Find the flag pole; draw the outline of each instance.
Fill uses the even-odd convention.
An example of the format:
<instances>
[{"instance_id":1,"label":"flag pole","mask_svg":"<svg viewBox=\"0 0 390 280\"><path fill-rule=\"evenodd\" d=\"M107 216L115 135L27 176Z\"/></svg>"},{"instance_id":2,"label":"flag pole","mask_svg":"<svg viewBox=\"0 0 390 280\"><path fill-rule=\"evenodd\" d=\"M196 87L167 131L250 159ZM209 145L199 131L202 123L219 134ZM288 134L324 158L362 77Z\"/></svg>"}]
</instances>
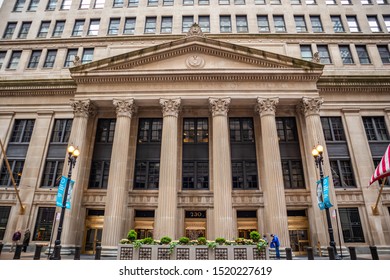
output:
<instances>
[{"instance_id":1,"label":"flag pole","mask_svg":"<svg viewBox=\"0 0 390 280\"><path fill-rule=\"evenodd\" d=\"M16 196L19 202L20 206L20 214L23 215L25 211L25 207L22 203L21 199L19 195L19 191L17 188L17 186L15 180L13 176L13 173L9 164L5 151L4 147L0 138L0 144L2 153L4 157L4 161L5 163L10 177L16 194Z\"/></svg>"},{"instance_id":2,"label":"flag pole","mask_svg":"<svg viewBox=\"0 0 390 280\"><path fill-rule=\"evenodd\" d=\"M371 206L373 215L379 215L379 213L378 206L380 197L384 187L384 185L386 181L387 177L386 176L382 182L379 192L375 205L373 205Z\"/></svg>"}]
</instances>

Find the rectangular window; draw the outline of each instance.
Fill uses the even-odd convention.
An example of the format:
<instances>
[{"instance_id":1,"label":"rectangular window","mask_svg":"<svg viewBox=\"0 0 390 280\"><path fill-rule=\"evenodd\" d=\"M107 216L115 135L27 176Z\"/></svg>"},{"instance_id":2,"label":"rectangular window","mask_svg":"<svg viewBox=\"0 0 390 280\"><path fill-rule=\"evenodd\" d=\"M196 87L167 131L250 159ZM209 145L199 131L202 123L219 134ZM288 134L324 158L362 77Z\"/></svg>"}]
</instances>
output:
<instances>
[{"instance_id":1,"label":"rectangular window","mask_svg":"<svg viewBox=\"0 0 390 280\"><path fill-rule=\"evenodd\" d=\"M140 122L139 126L138 139L138 143L159 143L161 142L162 132L162 119L141 119Z\"/></svg>"},{"instance_id":2,"label":"rectangular window","mask_svg":"<svg viewBox=\"0 0 390 280\"><path fill-rule=\"evenodd\" d=\"M367 18L370 28L372 32L380 32L382 31L379 25L379 23L377 17L378 16L367 16Z\"/></svg>"},{"instance_id":3,"label":"rectangular window","mask_svg":"<svg viewBox=\"0 0 390 280\"><path fill-rule=\"evenodd\" d=\"M193 16L183 16L182 19L182 31L183 33L187 33L190 29L190 28L194 22L194 20Z\"/></svg>"},{"instance_id":4,"label":"rectangular window","mask_svg":"<svg viewBox=\"0 0 390 280\"><path fill-rule=\"evenodd\" d=\"M321 19L319 15L317 16L310 16L310 19L312 27L312 31L315 32L323 32L323 29Z\"/></svg>"},{"instance_id":5,"label":"rectangular window","mask_svg":"<svg viewBox=\"0 0 390 280\"><path fill-rule=\"evenodd\" d=\"M14 33L17 23L15 22L9 22L7 25L7 26L3 35L3 39L11 39Z\"/></svg>"},{"instance_id":6,"label":"rectangular window","mask_svg":"<svg viewBox=\"0 0 390 280\"><path fill-rule=\"evenodd\" d=\"M208 119L204 118L195 119L189 118L188 119L184 119L183 132L183 142L186 143L196 143L194 144L203 143L208 143L209 138L208 131Z\"/></svg>"},{"instance_id":7,"label":"rectangular window","mask_svg":"<svg viewBox=\"0 0 390 280\"><path fill-rule=\"evenodd\" d=\"M365 241L363 230L358 209L359 208L339 208L339 214L342 231L344 242L348 243L352 243L359 242L364 243Z\"/></svg>"},{"instance_id":8,"label":"rectangular window","mask_svg":"<svg viewBox=\"0 0 390 280\"><path fill-rule=\"evenodd\" d=\"M48 32L50 25L50 21L43 21L40 26L39 33L38 31L37 37L40 38L46 38L48 34Z\"/></svg>"},{"instance_id":9,"label":"rectangular window","mask_svg":"<svg viewBox=\"0 0 390 280\"><path fill-rule=\"evenodd\" d=\"M139 2L139 0L129 0L128 2L128 6L131 7L137 7Z\"/></svg>"},{"instance_id":10,"label":"rectangular window","mask_svg":"<svg viewBox=\"0 0 390 280\"><path fill-rule=\"evenodd\" d=\"M38 66L42 51L40 50L34 50L31 55L28 64L27 68L30 69L36 69Z\"/></svg>"},{"instance_id":11,"label":"rectangular window","mask_svg":"<svg viewBox=\"0 0 390 280\"><path fill-rule=\"evenodd\" d=\"M384 118L385 117L363 117L363 122L366 134L368 141L386 141L390 140L389 136Z\"/></svg>"},{"instance_id":12,"label":"rectangular window","mask_svg":"<svg viewBox=\"0 0 390 280\"><path fill-rule=\"evenodd\" d=\"M198 3L198 5L209 5L209 0L199 0Z\"/></svg>"},{"instance_id":13,"label":"rectangular window","mask_svg":"<svg viewBox=\"0 0 390 280\"><path fill-rule=\"evenodd\" d=\"M230 5L230 0L219 0L219 5Z\"/></svg>"},{"instance_id":14,"label":"rectangular window","mask_svg":"<svg viewBox=\"0 0 390 280\"><path fill-rule=\"evenodd\" d=\"M251 118L230 118L229 120L230 138L230 142L233 143L241 142L246 143L250 143L254 142L254 132L253 119Z\"/></svg>"},{"instance_id":15,"label":"rectangular window","mask_svg":"<svg viewBox=\"0 0 390 280\"><path fill-rule=\"evenodd\" d=\"M58 0L48 0L48 5L47 3L46 10L49 11L54 11L56 9L57 3Z\"/></svg>"},{"instance_id":16,"label":"rectangular window","mask_svg":"<svg viewBox=\"0 0 390 280\"><path fill-rule=\"evenodd\" d=\"M113 143L114 136L116 123L116 119L99 119L98 122L95 142L98 143Z\"/></svg>"},{"instance_id":17,"label":"rectangular window","mask_svg":"<svg viewBox=\"0 0 390 280\"><path fill-rule=\"evenodd\" d=\"M83 30L85 22L85 20L76 20L73 28L72 35L73 36L81 36L83 34Z\"/></svg>"},{"instance_id":18,"label":"rectangular window","mask_svg":"<svg viewBox=\"0 0 390 280\"><path fill-rule=\"evenodd\" d=\"M79 8L82 9L89 9L91 2L91 0L81 0Z\"/></svg>"},{"instance_id":19,"label":"rectangular window","mask_svg":"<svg viewBox=\"0 0 390 280\"><path fill-rule=\"evenodd\" d=\"M89 28L87 34L88 35L93 36L97 36L99 31L100 21L100 19L91 19L90 22Z\"/></svg>"},{"instance_id":20,"label":"rectangular window","mask_svg":"<svg viewBox=\"0 0 390 280\"><path fill-rule=\"evenodd\" d=\"M0 51L0 71L4 63L5 57L7 52L5 51Z\"/></svg>"},{"instance_id":21,"label":"rectangular window","mask_svg":"<svg viewBox=\"0 0 390 280\"><path fill-rule=\"evenodd\" d=\"M155 33L156 31L156 17L146 17L145 26L145 28L144 33L149 34L147 33L151 34L149 33Z\"/></svg>"},{"instance_id":22,"label":"rectangular window","mask_svg":"<svg viewBox=\"0 0 390 280\"><path fill-rule=\"evenodd\" d=\"M113 3L113 7L115 8L119 8L124 6L124 0L114 0Z\"/></svg>"},{"instance_id":23,"label":"rectangular window","mask_svg":"<svg viewBox=\"0 0 390 280\"><path fill-rule=\"evenodd\" d=\"M194 5L194 0L183 0L183 5Z\"/></svg>"},{"instance_id":24,"label":"rectangular window","mask_svg":"<svg viewBox=\"0 0 390 280\"><path fill-rule=\"evenodd\" d=\"M361 4L364 5L371 5L372 4L372 0L361 0Z\"/></svg>"},{"instance_id":25,"label":"rectangular window","mask_svg":"<svg viewBox=\"0 0 390 280\"><path fill-rule=\"evenodd\" d=\"M23 9L24 5L26 1L27 0L16 0L13 10L13 12L21 12Z\"/></svg>"},{"instance_id":26,"label":"rectangular window","mask_svg":"<svg viewBox=\"0 0 390 280\"><path fill-rule=\"evenodd\" d=\"M236 24L237 32L240 33L248 32L248 24L246 15L237 15L236 18Z\"/></svg>"},{"instance_id":27,"label":"rectangular window","mask_svg":"<svg viewBox=\"0 0 390 280\"><path fill-rule=\"evenodd\" d=\"M307 6L308 5L316 5L316 1L314 0L305 0Z\"/></svg>"},{"instance_id":28,"label":"rectangular window","mask_svg":"<svg viewBox=\"0 0 390 280\"><path fill-rule=\"evenodd\" d=\"M390 15L383 15L385 25L387 32L390 32Z\"/></svg>"},{"instance_id":29,"label":"rectangular window","mask_svg":"<svg viewBox=\"0 0 390 280\"><path fill-rule=\"evenodd\" d=\"M383 64L389 64L390 62L390 53L387 45L378 45L377 47Z\"/></svg>"},{"instance_id":30,"label":"rectangular window","mask_svg":"<svg viewBox=\"0 0 390 280\"><path fill-rule=\"evenodd\" d=\"M161 33L172 33L172 16L163 16L161 19Z\"/></svg>"},{"instance_id":31,"label":"rectangular window","mask_svg":"<svg viewBox=\"0 0 390 280\"><path fill-rule=\"evenodd\" d=\"M103 9L105 4L105 0L96 0L95 3L94 8L97 9Z\"/></svg>"},{"instance_id":32,"label":"rectangular window","mask_svg":"<svg viewBox=\"0 0 390 280\"><path fill-rule=\"evenodd\" d=\"M47 160L45 166L43 174L42 179L41 187L48 188L53 188L58 186L59 182L61 179L63 169L64 161L65 160Z\"/></svg>"},{"instance_id":33,"label":"rectangular window","mask_svg":"<svg viewBox=\"0 0 390 280\"><path fill-rule=\"evenodd\" d=\"M284 188L286 189L290 189L305 188L302 164L300 160L283 160L282 158L282 167L284 184Z\"/></svg>"},{"instance_id":34,"label":"rectangular window","mask_svg":"<svg viewBox=\"0 0 390 280\"><path fill-rule=\"evenodd\" d=\"M312 49L310 45L302 45L300 46L301 58L308 61L312 61L313 60L313 56Z\"/></svg>"},{"instance_id":35,"label":"rectangular window","mask_svg":"<svg viewBox=\"0 0 390 280\"><path fill-rule=\"evenodd\" d=\"M351 162L349 159L339 159L341 160L334 159L330 159L330 166L332 174L333 182L335 188L347 188L356 187L355 181L354 180L354 176L352 167Z\"/></svg>"},{"instance_id":36,"label":"rectangular window","mask_svg":"<svg viewBox=\"0 0 390 280\"><path fill-rule=\"evenodd\" d=\"M13 70L17 69L20 59L22 52L23 51L12 51L11 57L7 66L7 69L11 69Z\"/></svg>"},{"instance_id":37,"label":"rectangular window","mask_svg":"<svg viewBox=\"0 0 390 280\"><path fill-rule=\"evenodd\" d=\"M267 15L258 15L257 18L257 23L259 32L268 32L270 31L268 17Z\"/></svg>"},{"instance_id":38,"label":"rectangular window","mask_svg":"<svg viewBox=\"0 0 390 280\"><path fill-rule=\"evenodd\" d=\"M43 67L44 68L53 68L54 66L55 61L57 54L57 50L48 50L47 53Z\"/></svg>"},{"instance_id":39,"label":"rectangular window","mask_svg":"<svg viewBox=\"0 0 390 280\"><path fill-rule=\"evenodd\" d=\"M358 24L356 16L347 16L347 21L350 32L360 32L360 28Z\"/></svg>"},{"instance_id":40,"label":"rectangular window","mask_svg":"<svg viewBox=\"0 0 390 280\"><path fill-rule=\"evenodd\" d=\"M285 24L284 17L283 15L275 15L273 16L274 22L274 27L276 32L286 32L286 28Z\"/></svg>"},{"instance_id":41,"label":"rectangular window","mask_svg":"<svg viewBox=\"0 0 390 280\"><path fill-rule=\"evenodd\" d=\"M65 68L73 66L74 61L78 51L78 49L68 49L67 55L65 60L64 65Z\"/></svg>"},{"instance_id":42,"label":"rectangular window","mask_svg":"<svg viewBox=\"0 0 390 280\"><path fill-rule=\"evenodd\" d=\"M36 11L38 7L39 1L40 0L30 0L30 3L28 7L27 11Z\"/></svg>"},{"instance_id":43,"label":"rectangular window","mask_svg":"<svg viewBox=\"0 0 390 280\"><path fill-rule=\"evenodd\" d=\"M220 16L220 32L223 33L232 32L231 17L229 16Z\"/></svg>"},{"instance_id":44,"label":"rectangular window","mask_svg":"<svg viewBox=\"0 0 390 280\"><path fill-rule=\"evenodd\" d=\"M341 5L351 5L351 3L352 5L351 0L342 0L340 1Z\"/></svg>"},{"instance_id":45,"label":"rectangular window","mask_svg":"<svg viewBox=\"0 0 390 280\"><path fill-rule=\"evenodd\" d=\"M19 120L15 120L13 131L11 136L10 143L29 143L31 139L32 133L34 128L35 120L25 120L17 119Z\"/></svg>"},{"instance_id":46,"label":"rectangular window","mask_svg":"<svg viewBox=\"0 0 390 280\"><path fill-rule=\"evenodd\" d=\"M362 45L358 45L357 44L356 49L358 56L360 64L371 64L370 58L368 52L366 48L366 46Z\"/></svg>"},{"instance_id":47,"label":"rectangular window","mask_svg":"<svg viewBox=\"0 0 390 280\"><path fill-rule=\"evenodd\" d=\"M23 39L27 38L28 33L30 29L32 23L30 22L23 22L20 30L18 36L18 38Z\"/></svg>"},{"instance_id":48,"label":"rectangular window","mask_svg":"<svg viewBox=\"0 0 390 280\"><path fill-rule=\"evenodd\" d=\"M183 172L182 181L183 189L209 189L209 166L208 162L194 161L183 161Z\"/></svg>"},{"instance_id":49,"label":"rectangular window","mask_svg":"<svg viewBox=\"0 0 390 280\"><path fill-rule=\"evenodd\" d=\"M203 33L204 32L209 33L210 31L210 17L208 16L199 16L198 21L199 21L199 25Z\"/></svg>"},{"instance_id":50,"label":"rectangular window","mask_svg":"<svg viewBox=\"0 0 390 280\"><path fill-rule=\"evenodd\" d=\"M174 2L174 0L163 0L163 5L166 6L173 6Z\"/></svg>"},{"instance_id":51,"label":"rectangular window","mask_svg":"<svg viewBox=\"0 0 390 280\"><path fill-rule=\"evenodd\" d=\"M266 5L265 0L254 0L255 4L258 5L265 5L265 3Z\"/></svg>"},{"instance_id":52,"label":"rectangular window","mask_svg":"<svg viewBox=\"0 0 390 280\"><path fill-rule=\"evenodd\" d=\"M56 119L55 122L52 133L50 143L63 143L67 144L70 136L72 125L72 119Z\"/></svg>"},{"instance_id":53,"label":"rectangular window","mask_svg":"<svg viewBox=\"0 0 390 280\"><path fill-rule=\"evenodd\" d=\"M317 46L318 54L320 59L320 63L325 64L331 64L332 62L328 48L326 45L319 45Z\"/></svg>"},{"instance_id":54,"label":"rectangular window","mask_svg":"<svg viewBox=\"0 0 390 280\"><path fill-rule=\"evenodd\" d=\"M270 0L270 4L273 5L280 5L281 4L281 0Z\"/></svg>"},{"instance_id":55,"label":"rectangular window","mask_svg":"<svg viewBox=\"0 0 390 280\"><path fill-rule=\"evenodd\" d=\"M328 5L336 5L336 3L337 5L336 0L325 0L325 3Z\"/></svg>"},{"instance_id":56,"label":"rectangular window","mask_svg":"<svg viewBox=\"0 0 390 280\"><path fill-rule=\"evenodd\" d=\"M339 16L331 16L331 19L333 27L334 32L338 33L343 32L345 32L341 19L341 17Z\"/></svg>"},{"instance_id":57,"label":"rectangular window","mask_svg":"<svg viewBox=\"0 0 390 280\"><path fill-rule=\"evenodd\" d=\"M376 1L378 5L383 5L388 4L388 0L378 0Z\"/></svg>"},{"instance_id":58,"label":"rectangular window","mask_svg":"<svg viewBox=\"0 0 390 280\"><path fill-rule=\"evenodd\" d=\"M93 160L91 166L90 176L88 188L91 189L107 189L110 165L110 161L97 160Z\"/></svg>"},{"instance_id":59,"label":"rectangular window","mask_svg":"<svg viewBox=\"0 0 390 280\"><path fill-rule=\"evenodd\" d=\"M136 161L135 172L134 179L135 177L134 188L137 189L158 189L159 185L159 176L160 164L159 162L143 161Z\"/></svg>"},{"instance_id":60,"label":"rectangular window","mask_svg":"<svg viewBox=\"0 0 390 280\"><path fill-rule=\"evenodd\" d=\"M343 64L352 64L354 63L350 49L348 45L340 45L339 47L341 58L343 62Z\"/></svg>"},{"instance_id":61,"label":"rectangular window","mask_svg":"<svg viewBox=\"0 0 390 280\"><path fill-rule=\"evenodd\" d=\"M55 216L56 208L54 207L39 207L33 236L32 240L37 241L50 241L53 223Z\"/></svg>"},{"instance_id":62,"label":"rectangular window","mask_svg":"<svg viewBox=\"0 0 390 280\"><path fill-rule=\"evenodd\" d=\"M61 37L63 33L65 25L65 21L57 21L55 25L55 26L52 36L55 37Z\"/></svg>"},{"instance_id":63,"label":"rectangular window","mask_svg":"<svg viewBox=\"0 0 390 280\"><path fill-rule=\"evenodd\" d=\"M11 206L0 206L0 240L3 240L4 238L5 233L7 226L8 221L11 208Z\"/></svg>"},{"instance_id":64,"label":"rectangular window","mask_svg":"<svg viewBox=\"0 0 390 280\"><path fill-rule=\"evenodd\" d=\"M136 18L126 18L125 20L124 31L123 29L123 34L127 34L125 35L132 34L130 35L134 34L135 30L135 28Z\"/></svg>"},{"instance_id":65,"label":"rectangular window","mask_svg":"<svg viewBox=\"0 0 390 280\"><path fill-rule=\"evenodd\" d=\"M147 2L148 6L158 6L158 0L148 0L148 4Z\"/></svg>"},{"instance_id":66,"label":"rectangular window","mask_svg":"<svg viewBox=\"0 0 390 280\"><path fill-rule=\"evenodd\" d=\"M290 0L290 4L293 5L301 5L301 0Z\"/></svg>"},{"instance_id":67,"label":"rectangular window","mask_svg":"<svg viewBox=\"0 0 390 280\"><path fill-rule=\"evenodd\" d=\"M297 130L296 123L295 119L291 117L285 117L281 118L276 118L276 122L277 132L279 140L279 142L297 142L298 140Z\"/></svg>"},{"instance_id":68,"label":"rectangular window","mask_svg":"<svg viewBox=\"0 0 390 280\"><path fill-rule=\"evenodd\" d=\"M346 141L344 130L341 117L321 117L321 122L325 139L327 142L330 141Z\"/></svg>"},{"instance_id":69,"label":"rectangular window","mask_svg":"<svg viewBox=\"0 0 390 280\"><path fill-rule=\"evenodd\" d=\"M81 63L83 64L87 63L92 62L93 58L94 50L94 48L85 48L83 51L82 57L81 59Z\"/></svg>"},{"instance_id":70,"label":"rectangular window","mask_svg":"<svg viewBox=\"0 0 390 280\"><path fill-rule=\"evenodd\" d=\"M71 6L72 2L72 0L63 0L61 6L61 10L69 10Z\"/></svg>"},{"instance_id":71,"label":"rectangular window","mask_svg":"<svg viewBox=\"0 0 390 280\"><path fill-rule=\"evenodd\" d=\"M245 5L245 0L234 0L234 4L237 5Z\"/></svg>"},{"instance_id":72,"label":"rectangular window","mask_svg":"<svg viewBox=\"0 0 390 280\"><path fill-rule=\"evenodd\" d=\"M11 171L13 175L13 177L17 186L19 186L20 180L22 175L24 164L24 160L18 160L8 159L8 162L10 166ZM12 181L7 168L5 161L3 161L3 163L0 174L0 187L12 187L13 185Z\"/></svg>"},{"instance_id":73,"label":"rectangular window","mask_svg":"<svg viewBox=\"0 0 390 280\"><path fill-rule=\"evenodd\" d=\"M256 189L258 188L257 177L257 166L256 161L252 161L248 160L249 161L232 161L232 179L233 189Z\"/></svg>"},{"instance_id":74,"label":"rectangular window","mask_svg":"<svg viewBox=\"0 0 390 280\"><path fill-rule=\"evenodd\" d=\"M111 18L110 21L108 29L108 35L118 35L119 33L120 18Z\"/></svg>"},{"instance_id":75,"label":"rectangular window","mask_svg":"<svg viewBox=\"0 0 390 280\"><path fill-rule=\"evenodd\" d=\"M300 33L301 32L307 32L306 22L305 21L304 16L294 16L295 23L296 27L296 32Z\"/></svg>"}]
</instances>

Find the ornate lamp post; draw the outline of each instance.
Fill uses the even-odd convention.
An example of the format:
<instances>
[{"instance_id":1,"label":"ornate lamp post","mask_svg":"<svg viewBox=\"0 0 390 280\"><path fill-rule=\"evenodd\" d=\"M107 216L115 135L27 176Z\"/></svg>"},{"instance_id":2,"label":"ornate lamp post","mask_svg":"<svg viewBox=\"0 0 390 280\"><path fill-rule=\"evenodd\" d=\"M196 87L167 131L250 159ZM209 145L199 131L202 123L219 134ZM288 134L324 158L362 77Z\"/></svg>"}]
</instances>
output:
<instances>
[{"instance_id":1,"label":"ornate lamp post","mask_svg":"<svg viewBox=\"0 0 390 280\"><path fill-rule=\"evenodd\" d=\"M80 154L80 151L72 145L70 146L69 146L67 150L68 154L68 166L69 164L68 178L64 192L60 217L58 228L57 235L55 242L54 252L53 257L52 259L56 260L60 260L61 258L60 254L61 248L61 236L64 218L68 193L71 180L72 170L74 167L76 163L77 158Z\"/></svg>"},{"instance_id":2,"label":"ornate lamp post","mask_svg":"<svg viewBox=\"0 0 390 280\"><path fill-rule=\"evenodd\" d=\"M314 149L313 147L312 154L316 163L316 167L319 168L320 175L321 187L323 188L324 177L323 166L323 156L324 148L322 145L318 144ZM326 206L325 207L327 222L329 237L330 240L329 245L334 248L335 255L337 256L337 253L336 244L334 240L334 236L333 231L330 214L329 208L330 207Z\"/></svg>"}]
</instances>

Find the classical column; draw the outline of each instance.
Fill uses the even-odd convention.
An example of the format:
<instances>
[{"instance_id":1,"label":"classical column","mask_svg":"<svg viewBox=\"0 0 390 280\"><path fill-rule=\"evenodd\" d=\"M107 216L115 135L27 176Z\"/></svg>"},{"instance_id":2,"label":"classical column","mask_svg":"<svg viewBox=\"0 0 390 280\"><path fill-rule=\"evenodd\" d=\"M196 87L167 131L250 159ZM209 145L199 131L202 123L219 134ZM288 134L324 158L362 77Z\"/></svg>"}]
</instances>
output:
<instances>
[{"instance_id":1,"label":"classical column","mask_svg":"<svg viewBox=\"0 0 390 280\"><path fill-rule=\"evenodd\" d=\"M177 175L178 163L177 159L178 153L178 117L181 104L181 98L169 99L165 99L161 98L159 102L162 107L163 119L162 141L161 145L159 186L158 205L155 224L154 237L158 239L164 236L168 236L172 238L176 238L177 216Z\"/></svg>"},{"instance_id":2,"label":"classical column","mask_svg":"<svg viewBox=\"0 0 390 280\"><path fill-rule=\"evenodd\" d=\"M304 132L304 155L306 158L307 165L309 186L312 204L311 212L314 217L309 217L313 233L316 234L317 240L313 240L313 243L320 242L321 246L326 247L329 245L329 236L325 210L320 210L317 203L317 194L316 183L319 179L319 172L316 167L311 151L316 145L321 144L324 148L324 161L323 165L324 169L324 176L330 176L330 189L329 187L331 203L337 208L337 202L331 176L329 159L328 155L319 112L324 100L320 97L313 98L303 97L298 108L303 115L305 120L303 126L305 127ZM332 228L336 229L336 224L332 222Z\"/></svg>"},{"instance_id":3,"label":"classical column","mask_svg":"<svg viewBox=\"0 0 390 280\"><path fill-rule=\"evenodd\" d=\"M212 115L212 127L213 131L212 152L213 183L214 203L214 215L215 237L222 237L231 240L238 235L236 235L235 225L233 216L232 199L232 173L231 166L230 143L228 120L228 112L231 99L229 98L214 98L210 97L209 100L210 108Z\"/></svg>"},{"instance_id":4,"label":"classical column","mask_svg":"<svg viewBox=\"0 0 390 280\"><path fill-rule=\"evenodd\" d=\"M116 248L119 240L126 237L124 234L124 226L126 219L126 212L128 197L128 185L126 184L128 161L130 131L131 119L136 109L134 99L114 99L113 103L116 108L117 117L116 122L112 153L110 164L110 168L104 217L104 223L102 241L103 253L106 255L116 255Z\"/></svg>"},{"instance_id":5,"label":"classical column","mask_svg":"<svg viewBox=\"0 0 390 280\"><path fill-rule=\"evenodd\" d=\"M258 97L255 109L259 113L261 124L262 143L261 143L263 159L263 171L262 185L264 200L264 210L265 226L268 233L273 233L279 236L282 247L286 246L289 247L289 237L286 204L282 169L277 130L275 116L276 106L279 102L279 98L266 98Z\"/></svg>"},{"instance_id":6,"label":"classical column","mask_svg":"<svg viewBox=\"0 0 390 280\"><path fill-rule=\"evenodd\" d=\"M76 246L74 245L81 245L82 235L84 228L84 218L86 217L81 216L81 208L83 192L83 187L88 181L86 169L88 165L87 162L89 146L90 136L92 132L90 128L93 126L88 126L88 119L94 115L94 104L88 99L84 99L82 100L71 100L70 104L73 109L74 115L70 137L68 143L73 145L79 149L81 153L73 170L72 174L72 178L75 182L72 192L71 199L71 209L65 211L64 223L62 233L62 247L63 249ZM67 174L68 167L67 163L66 159L63 174Z\"/></svg>"}]
</instances>

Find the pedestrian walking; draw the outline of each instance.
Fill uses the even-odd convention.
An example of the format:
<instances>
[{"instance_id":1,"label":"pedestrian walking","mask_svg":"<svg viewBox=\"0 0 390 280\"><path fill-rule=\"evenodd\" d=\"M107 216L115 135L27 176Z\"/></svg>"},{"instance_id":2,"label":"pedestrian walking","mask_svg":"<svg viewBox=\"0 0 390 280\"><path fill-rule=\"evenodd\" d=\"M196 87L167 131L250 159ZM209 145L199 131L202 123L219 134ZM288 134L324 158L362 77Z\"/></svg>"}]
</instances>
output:
<instances>
[{"instance_id":1,"label":"pedestrian walking","mask_svg":"<svg viewBox=\"0 0 390 280\"><path fill-rule=\"evenodd\" d=\"M280 249L279 251L280 244L279 240L277 236L278 235L273 234L269 235L272 237L272 242L271 240L270 246L271 248L275 248L276 258L276 259L280 259Z\"/></svg>"},{"instance_id":2,"label":"pedestrian walking","mask_svg":"<svg viewBox=\"0 0 390 280\"><path fill-rule=\"evenodd\" d=\"M20 230L18 230L13 234L12 239L12 244L10 250L10 252L13 252L15 246L16 247L18 245L21 238L21 234Z\"/></svg>"},{"instance_id":3,"label":"pedestrian walking","mask_svg":"<svg viewBox=\"0 0 390 280\"><path fill-rule=\"evenodd\" d=\"M27 250L27 248L29 244L31 233L29 229L26 229L25 234L24 232L23 245L23 252L26 252Z\"/></svg>"}]
</instances>

